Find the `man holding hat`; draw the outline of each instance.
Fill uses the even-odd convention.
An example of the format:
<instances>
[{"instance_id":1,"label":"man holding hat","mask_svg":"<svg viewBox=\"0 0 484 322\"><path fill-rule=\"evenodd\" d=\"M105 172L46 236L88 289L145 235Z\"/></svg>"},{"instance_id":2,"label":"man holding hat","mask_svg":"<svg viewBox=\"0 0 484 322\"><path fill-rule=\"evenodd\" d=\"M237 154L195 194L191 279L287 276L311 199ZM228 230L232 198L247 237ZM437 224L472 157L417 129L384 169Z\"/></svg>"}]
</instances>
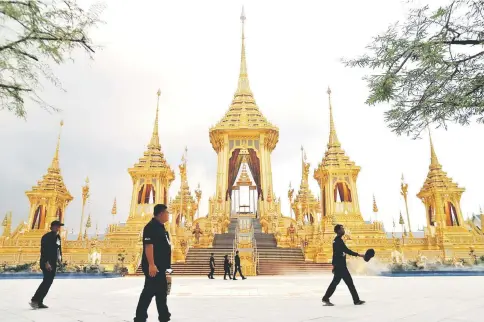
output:
<instances>
[{"instance_id":1,"label":"man holding hat","mask_svg":"<svg viewBox=\"0 0 484 322\"><path fill-rule=\"evenodd\" d=\"M344 236L345 232L343 225L338 224L334 227L334 231L337 235L333 242L333 257L332 261L334 277L322 300L323 303L328 306L334 306L330 301L330 298L333 294L337 286L342 279L348 287L352 296L355 305L361 305L366 302L360 300L351 276L346 265L346 254L353 256L364 257L366 255L361 255L347 248L342 238Z\"/></svg>"},{"instance_id":2,"label":"man holding hat","mask_svg":"<svg viewBox=\"0 0 484 322\"><path fill-rule=\"evenodd\" d=\"M65 225L57 220L52 222L50 227L51 231L42 236L41 243L40 267L43 273L43 280L31 300L30 304L33 309L43 309L48 308L43 302L43 301L49 290L53 282L56 273L57 265L61 263L62 252L61 247L61 239L59 235L60 227Z\"/></svg>"}]
</instances>

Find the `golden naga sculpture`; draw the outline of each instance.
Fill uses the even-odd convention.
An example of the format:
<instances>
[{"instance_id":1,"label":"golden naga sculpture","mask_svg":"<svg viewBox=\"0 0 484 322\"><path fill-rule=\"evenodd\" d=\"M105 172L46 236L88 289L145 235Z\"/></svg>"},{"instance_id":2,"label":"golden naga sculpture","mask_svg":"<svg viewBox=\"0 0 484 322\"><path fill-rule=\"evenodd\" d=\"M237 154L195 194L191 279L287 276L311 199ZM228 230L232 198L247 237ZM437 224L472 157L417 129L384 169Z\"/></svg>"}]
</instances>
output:
<instances>
[{"instance_id":1,"label":"golden naga sculpture","mask_svg":"<svg viewBox=\"0 0 484 322\"><path fill-rule=\"evenodd\" d=\"M262 233L273 234L279 248L302 248L306 261L329 262L332 254L333 226L338 223L345 225L348 234L347 245L360 253L370 248L375 249L379 261L388 262L415 259L422 265L427 261L451 262L454 258L472 260L484 254L483 214L473 220L464 220L459 203L464 190L452 181L442 169L430 137L430 163L429 172L422 188L417 196L424 204L427 223L423 237L417 237L411 227L407 203L408 184L402 179L400 190L406 206L406 224L403 215L399 218L404 232L401 237L387 236L377 216L378 208L373 197L374 220L365 221L360 211L356 180L361 169L345 154L336 132L330 91L328 88L329 120L329 140L323 158L314 171L313 178L318 182L319 192L315 196L309 187L310 166L302 148L301 171L301 183L296 196L290 185L288 193L290 204L288 216L283 216L279 199L274 195L272 176L272 153L279 139L279 129L267 120L257 105L249 83L246 59L244 29L246 17L241 13L242 30L240 71L236 90L228 110L219 122L208 130L210 142L217 155L216 189L214 195L209 197L208 216L199 216L202 193L199 185L192 196L188 182L186 149L179 166L181 185L175 198L169 200L169 190L176 175L168 164L161 148L158 127L160 90L158 94L155 122L151 138L143 155L135 165L128 169L133 185L129 212L122 223L114 223L107 227L104 239L88 236L91 218L84 222L85 207L89 197L89 180L81 189L82 204L79 234L75 240L68 240L65 229L62 235L64 242L64 258L69 264L98 263L109 270L123 264L131 274L138 269L142 248L141 236L144 225L151 219L154 205L158 203L168 204L172 219L166 225L172 236L173 262L184 262L189 249L211 248L215 235L228 232L231 221L237 221L237 240L244 274L250 275L256 272L257 251L253 233L254 225L260 223ZM0 238L0 263L16 264L31 263L38 260L41 235L48 231L50 222L54 220L64 222L67 205L74 199L65 186L59 165L60 134L54 156L46 175L26 194L30 203L30 210L26 222L22 222L12 231L12 213L7 214L3 221L3 232ZM117 214L116 198L111 213L114 218Z\"/></svg>"}]
</instances>

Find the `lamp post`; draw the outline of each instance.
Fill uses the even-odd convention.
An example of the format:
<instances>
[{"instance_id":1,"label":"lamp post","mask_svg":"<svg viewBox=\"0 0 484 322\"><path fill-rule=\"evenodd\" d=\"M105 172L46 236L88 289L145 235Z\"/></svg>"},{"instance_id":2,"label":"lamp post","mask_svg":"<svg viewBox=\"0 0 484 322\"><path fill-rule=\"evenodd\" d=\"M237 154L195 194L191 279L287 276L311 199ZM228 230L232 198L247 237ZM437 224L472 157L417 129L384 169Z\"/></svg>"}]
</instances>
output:
<instances>
[{"instance_id":1,"label":"lamp post","mask_svg":"<svg viewBox=\"0 0 484 322\"><path fill-rule=\"evenodd\" d=\"M200 183L198 183L197 190L196 188L195 192L197 203L197 218L199 217L200 205L200 201L202 196L202 192L200 187Z\"/></svg>"},{"instance_id":2,"label":"lamp post","mask_svg":"<svg viewBox=\"0 0 484 322\"><path fill-rule=\"evenodd\" d=\"M290 216L292 219L292 202L293 198L294 190L292 187L291 181L289 185L288 195L289 203Z\"/></svg>"},{"instance_id":3,"label":"lamp post","mask_svg":"<svg viewBox=\"0 0 484 322\"><path fill-rule=\"evenodd\" d=\"M408 191L408 185L405 181L403 174L402 173L401 184L401 195L403 196L405 203L407 219L409 232L409 236L413 238L413 234L411 229L410 218L409 214L407 197Z\"/></svg>"},{"instance_id":4,"label":"lamp post","mask_svg":"<svg viewBox=\"0 0 484 322\"><path fill-rule=\"evenodd\" d=\"M85 212L85 208L86 202L89 197L89 180L86 176L85 183L85 184L82 188L82 208L81 217L80 228L78 238L78 240L82 240L83 234L82 236L83 228L84 216Z\"/></svg>"}]
</instances>

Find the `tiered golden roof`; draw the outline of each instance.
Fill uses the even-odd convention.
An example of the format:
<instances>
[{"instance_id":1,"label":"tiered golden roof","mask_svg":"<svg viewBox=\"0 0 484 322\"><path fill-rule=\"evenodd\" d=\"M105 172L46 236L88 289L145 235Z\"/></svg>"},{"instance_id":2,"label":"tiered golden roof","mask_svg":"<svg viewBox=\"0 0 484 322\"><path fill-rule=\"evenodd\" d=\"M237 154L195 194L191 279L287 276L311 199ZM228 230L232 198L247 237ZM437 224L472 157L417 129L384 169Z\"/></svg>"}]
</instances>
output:
<instances>
[{"instance_id":1,"label":"tiered golden roof","mask_svg":"<svg viewBox=\"0 0 484 322\"><path fill-rule=\"evenodd\" d=\"M250 129L265 130L271 132L278 137L278 128L268 121L259 109L254 98L252 91L250 88L247 70L245 46L244 23L246 18L243 10L240 18L242 23L242 35L241 58L240 69L237 89L235 93L231 104L227 112L217 124L210 129L210 140L215 149L217 146L216 137L217 132L230 130L241 129L252 130Z\"/></svg>"},{"instance_id":2,"label":"tiered golden roof","mask_svg":"<svg viewBox=\"0 0 484 322\"><path fill-rule=\"evenodd\" d=\"M35 194L46 193L56 193L64 196L65 200L71 201L73 198L69 191L67 189L64 182L59 165L59 159L60 139L61 135L59 131L59 133L55 153L53 159L49 168L47 172L40 181L38 181L37 185L33 187L31 191L27 191L25 195L30 196ZM61 120L60 126L63 127L63 123Z\"/></svg>"},{"instance_id":3,"label":"tiered golden roof","mask_svg":"<svg viewBox=\"0 0 484 322\"><path fill-rule=\"evenodd\" d=\"M159 103L161 92L159 89L157 93L158 98L156 111L156 115L154 125L152 136L146 150L144 154L134 166L127 171L131 174L132 178L136 172L140 170L142 171L147 170L159 170L165 172L168 179L173 181L174 177L174 172L167 163L161 148L158 129Z\"/></svg>"},{"instance_id":4,"label":"tiered golden roof","mask_svg":"<svg viewBox=\"0 0 484 322\"><path fill-rule=\"evenodd\" d=\"M327 146L327 150L321 164L320 163L320 168L352 168L359 171L360 167L356 166L354 162L346 155L344 150L341 148L341 144L338 138L335 127L333 118L333 114L331 98L331 91L328 87L329 112L330 124L330 129L329 140Z\"/></svg>"},{"instance_id":5,"label":"tiered golden roof","mask_svg":"<svg viewBox=\"0 0 484 322\"><path fill-rule=\"evenodd\" d=\"M453 182L451 178L447 176L447 173L442 170L442 166L439 162L435 151L430 132L429 132L431 160L427 177L418 195L420 199L426 192L435 191L443 191L452 192L456 193L460 195L466 190L460 187L455 183Z\"/></svg>"}]
</instances>

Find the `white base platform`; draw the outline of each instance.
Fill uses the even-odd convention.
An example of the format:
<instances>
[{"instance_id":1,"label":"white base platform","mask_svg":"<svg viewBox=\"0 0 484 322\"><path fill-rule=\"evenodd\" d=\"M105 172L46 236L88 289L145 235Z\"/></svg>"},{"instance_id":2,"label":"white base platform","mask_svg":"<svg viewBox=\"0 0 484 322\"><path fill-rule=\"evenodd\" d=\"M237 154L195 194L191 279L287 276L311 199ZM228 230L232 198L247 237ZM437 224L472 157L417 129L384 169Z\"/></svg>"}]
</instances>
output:
<instances>
[{"instance_id":1,"label":"white base platform","mask_svg":"<svg viewBox=\"0 0 484 322\"><path fill-rule=\"evenodd\" d=\"M168 301L173 321L196 322L214 321L235 322L259 321L264 322L308 322L331 321L388 322L392 321L443 322L483 321L484 313L484 277L417 277L409 278L353 277L361 298L368 302L363 306L355 307L345 284L341 283L333 297L334 307L322 307L321 298L331 279L330 275L318 276L297 276L253 277L246 280L230 281L217 276L215 280L199 277L174 277L172 291ZM43 322L109 322L132 321L140 292L143 285L143 278L134 277L117 279L69 280L55 280L45 302L51 308L44 310L31 310L28 302L41 280L0 280L0 321L5 322L24 322L28 321ZM153 300L149 313L149 321L157 321L156 306Z\"/></svg>"}]
</instances>

